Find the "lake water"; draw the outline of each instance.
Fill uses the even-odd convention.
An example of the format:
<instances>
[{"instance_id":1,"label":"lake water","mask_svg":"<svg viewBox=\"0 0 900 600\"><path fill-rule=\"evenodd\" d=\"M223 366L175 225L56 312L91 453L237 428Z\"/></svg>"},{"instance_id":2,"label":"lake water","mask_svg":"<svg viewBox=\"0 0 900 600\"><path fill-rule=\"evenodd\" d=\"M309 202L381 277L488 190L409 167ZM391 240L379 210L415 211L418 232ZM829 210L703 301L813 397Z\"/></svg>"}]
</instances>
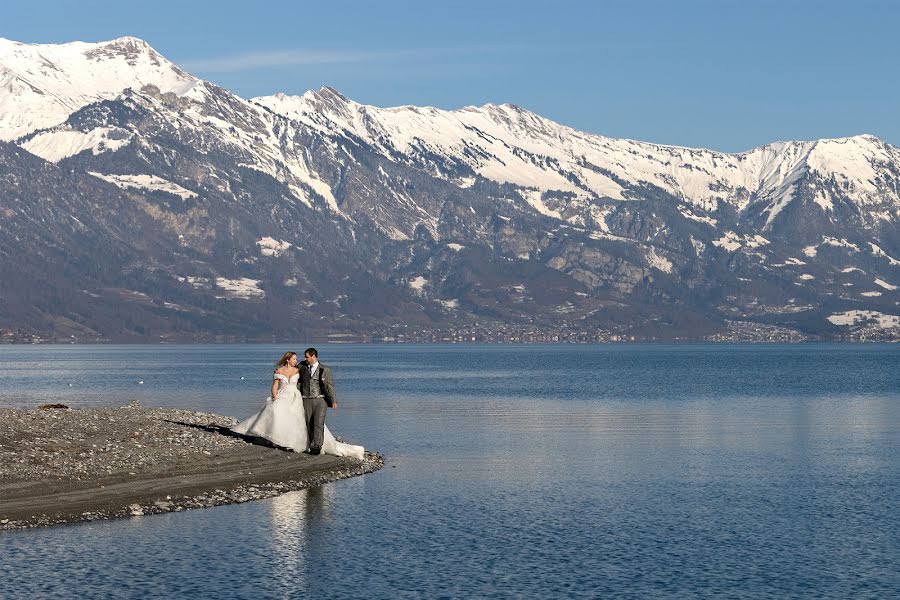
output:
<instances>
[{"instance_id":1,"label":"lake water","mask_svg":"<svg viewBox=\"0 0 900 600\"><path fill-rule=\"evenodd\" d=\"M164 515L0 534L2 598L73 597L311 598L604 597L897 597L900 588L900 345L331 346L319 346L321 360L333 367L341 406L327 416L334 433L386 455L387 465L380 472L258 502ZM255 410L268 391L272 367L285 346L229 345L225 346L0 346L0 406L32 407L53 400L76 406L124 404L137 397L144 405L180 407L243 416Z\"/></svg>"}]
</instances>

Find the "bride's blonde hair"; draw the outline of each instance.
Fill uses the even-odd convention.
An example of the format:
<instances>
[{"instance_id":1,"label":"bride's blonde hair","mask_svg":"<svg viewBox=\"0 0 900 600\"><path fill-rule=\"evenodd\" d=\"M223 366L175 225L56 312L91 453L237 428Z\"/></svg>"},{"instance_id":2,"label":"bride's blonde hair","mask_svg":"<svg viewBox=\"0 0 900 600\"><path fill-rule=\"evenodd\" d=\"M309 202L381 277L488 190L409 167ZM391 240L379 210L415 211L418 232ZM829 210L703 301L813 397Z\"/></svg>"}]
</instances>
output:
<instances>
[{"instance_id":1,"label":"bride's blonde hair","mask_svg":"<svg viewBox=\"0 0 900 600\"><path fill-rule=\"evenodd\" d=\"M296 356L296 352L288 351L282 357L276 364L276 368L280 368L286 365L292 356Z\"/></svg>"}]
</instances>

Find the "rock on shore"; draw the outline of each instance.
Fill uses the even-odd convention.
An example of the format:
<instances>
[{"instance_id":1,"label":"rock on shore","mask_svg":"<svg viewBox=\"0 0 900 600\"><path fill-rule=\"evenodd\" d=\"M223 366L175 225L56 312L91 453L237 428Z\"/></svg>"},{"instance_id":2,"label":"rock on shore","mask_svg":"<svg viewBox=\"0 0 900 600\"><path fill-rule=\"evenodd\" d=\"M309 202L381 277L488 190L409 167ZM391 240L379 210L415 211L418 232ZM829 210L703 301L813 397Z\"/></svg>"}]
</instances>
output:
<instances>
[{"instance_id":1,"label":"rock on shore","mask_svg":"<svg viewBox=\"0 0 900 600\"><path fill-rule=\"evenodd\" d=\"M293 453L228 431L235 421L232 417L177 409L147 409L132 405L120 408L78 409L55 407L34 410L0 409L0 530L143 515L250 501L378 470L384 465L382 456L368 452L363 460Z\"/></svg>"}]
</instances>

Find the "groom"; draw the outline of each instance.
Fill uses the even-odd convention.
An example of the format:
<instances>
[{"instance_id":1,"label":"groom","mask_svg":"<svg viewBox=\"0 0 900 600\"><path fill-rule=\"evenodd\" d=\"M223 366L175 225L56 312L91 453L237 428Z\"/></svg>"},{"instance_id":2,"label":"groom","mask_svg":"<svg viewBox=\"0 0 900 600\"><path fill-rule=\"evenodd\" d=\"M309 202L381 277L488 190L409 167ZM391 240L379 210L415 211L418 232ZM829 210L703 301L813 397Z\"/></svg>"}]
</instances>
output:
<instances>
[{"instance_id":1,"label":"groom","mask_svg":"<svg viewBox=\"0 0 900 600\"><path fill-rule=\"evenodd\" d=\"M318 361L318 354L316 348L308 348L304 354L305 360L300 363L300 377L297 385L302 395L309 434L309 454L314 455L320 454L323 443L325 418L327 407L337 409L337 404L331 369Z\"/></svg>"}]
</instances>

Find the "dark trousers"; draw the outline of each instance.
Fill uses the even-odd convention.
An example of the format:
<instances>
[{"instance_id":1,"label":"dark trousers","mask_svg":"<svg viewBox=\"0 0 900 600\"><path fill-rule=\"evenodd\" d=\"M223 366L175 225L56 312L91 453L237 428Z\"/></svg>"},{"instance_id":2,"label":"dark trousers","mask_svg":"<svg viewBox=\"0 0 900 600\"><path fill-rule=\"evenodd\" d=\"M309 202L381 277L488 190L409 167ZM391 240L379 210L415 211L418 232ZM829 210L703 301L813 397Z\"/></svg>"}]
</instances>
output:
<instances>
[{"instance_id":1,"label":"dark trousers","mask_svg":"<svg viewBox=\"0 0 900 600\"><path fill-rule=\"evenodd\" d=\"M321 449L324 441L324 428L327 405L323 397L311 398L304 397L303 401L306 418L309 437L309 448L312 450Z\"/></svg>"}]
</instances>

